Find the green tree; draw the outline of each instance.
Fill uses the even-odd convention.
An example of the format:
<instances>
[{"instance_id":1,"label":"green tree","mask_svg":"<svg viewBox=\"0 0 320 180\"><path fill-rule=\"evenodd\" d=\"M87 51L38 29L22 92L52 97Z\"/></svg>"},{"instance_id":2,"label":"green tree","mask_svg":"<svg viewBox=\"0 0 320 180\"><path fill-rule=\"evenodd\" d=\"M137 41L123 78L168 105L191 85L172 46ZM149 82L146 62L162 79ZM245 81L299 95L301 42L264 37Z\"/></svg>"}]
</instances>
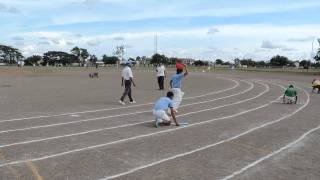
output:
<instances>
[{"instance_id":1,"label":"green tree","mask_svg":"<svg viewBox=\"0 0 320 180\"><path fill-rule=\"evenodd\" d=\"M247 65L249 68L250 66L253 67L256 65L256 62L251 59L242 59L241 61L240 59L240 64L243 65Z\"/></svg>"},{"instance_id":2,"label":"green tree","mask_svg":"<svg viewBox=\"0 0 320 180\"><path fill-rule=\"evenodd\" d=\"M95 65L98 60L98 58L94 55L90 55L89 61L91 65L91 66Z\"/></svg>"},{"instance_id":3,"label":"green tree","mask_svg":"<svg viewBox=\"0 0 320 180\"><path fill-rule=\"evenodd\" d=\"M207 61L203 61L200 60L196 61L194 63L195 66L208 66L208 62Z\"/></svg>"},{"instance_id":4,"label":"green tree","mask_svg":"<svg viewBox=\"0 0 320 180\"><path fill-rule=\"evenodd\" d=\"M71 65L73 63L77 62L77 57L75 55L66 53L67 52L55 51L49 51L45 53L44 53L43 57L43 61L42 65L46 65L47 64L56 66L57 65L63 65L63 66L67 65Z\"/></svg>"},{"instance_id":5,"label":"green tree","mask_svg":"<svg viewBox=\"0 0 320 180\"><path fill-rule=\"evenodd\" d=\"M270 61L270 65L273 66L287 66L289 63L289 65L291 64L288 58L284 56L277 55L273 57L272 57Z\"/></svg>"},{"instance_id":6,"label":"green tree","mask_svg":"<svg viewBox=\"0 0 320 180\"><path fill-rule=\"evenodd\" d=\"M103 55L102 62L103 60L104 64L117 64L117 63L119 60L119 58L115 56L108 57L107 55Z\"/></svg>"},{"instance_id":7,"label":"green tree","mask_svg":"<svg viewBox=\"0 0 320 180\"><path fill-rule=\"evenodd\" d=\"M223 60L219 59L216 59L215 64L220 65L222 65L224 63Z\"/></svg>"},{"instance_id":8,"label":"green tree","mask_svg":"<svg viewBox=\"0 0 320 180\"><path fill-rule=\"evenodd\" d=\"M151 62L150 63L154 65L157 64L163 63L164 64L168 64L169 59L164 55L156 54L154 54L151 59Z\"/></svg>"},{"instance_id":9,"label":"green tree","mask_svg":"<svg viewBox=\"0 0 320 180\"><path fill-rule=\"evenodd\" d=\"M12 64L16 64L18 60L19 61L22 60L24 58L22 54L18 49L10 47L11 46L0 45L0 61L4 63Z\"/></svg>"},{"instance_id":10,"label":"green tree","mask_svg":"<svg viewBox=\"0 0 320 180\"><path fill-rule=\"evenodd\" d=\"M31 66L40 65L38 63L42 60L42 56L36 55L32 55L34 56L28 57L28 58L24 60L26 66Z\"/></svg>"},{"instance_id":11,"label":"green tree","mask_svg":"<svg viewBox=\"0 0 320 180\"><path fill-rule=\"evenodd\" d=\"M77 57L78 63L81 65L79 66L83 66L85 62L85 61L90 55L87 50L87 49L80 48L76 46L76 48L75 46L72 50L71 48L71 53L75 56Z\"/></svg>"}]
</instances>

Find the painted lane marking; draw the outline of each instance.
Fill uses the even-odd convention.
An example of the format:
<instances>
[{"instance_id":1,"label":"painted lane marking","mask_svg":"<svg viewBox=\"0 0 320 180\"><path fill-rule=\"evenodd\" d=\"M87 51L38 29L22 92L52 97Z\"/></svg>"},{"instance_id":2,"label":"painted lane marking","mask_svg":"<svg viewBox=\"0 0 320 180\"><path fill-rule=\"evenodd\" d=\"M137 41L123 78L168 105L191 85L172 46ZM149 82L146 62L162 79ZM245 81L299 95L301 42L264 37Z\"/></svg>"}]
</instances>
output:
<instances>
[{"instance_id":1,"label":"painted lane marking","mask_svg":"<svg viewBox=\"0 0 320 180\"><path fill-rule=\"evenodd\" d=\"M151 112L151 110L146 110L148 111L141 111L130 113L125 114L121 114L109 116L94 118L79 120L61 123L50 124L48 125L34 126L25 128L13 129L8 130L0 131L0 135L1 134L12 132L23 131L34 129L45 128L59 126L63 125L79 123L93 121L97 121L97 120L113 118L118 117L127 116L145 113ZM193 105L201 104L215 101L228 98L231 97L248 92L250 90L254 88L253 83L245 81L250 84L250 88L239 93L234 94L218 98L205 101L188 104L180 106L181 107L185 107Z\"/></svg>"},{"instance_id":2,"label":"painted lane marking","mask_svg":"<svg viewBox=\"0 0 320 180\"><path fill-rule=\"evenodd\" d=\"M137 167L125 172L110 176L100 179L101 180L107 180L116 178L133 173L143 169L151 167L162 163L168 161L172 160L189 155L206 149L211 148L224 143L229 142L240 137L248 134L252 132L270 125L274 124L287 118L294 115L295 114L305 108L308 104L310 99L309 98L308 94L305 92L307 94L308 98L307 102L301 107L292 113L285 116L274 121L269 122L251 129L240 134L231 138L226 139L213 144L208 145L191 151L184 153L180 154L167 158L142 166ZM276 100L272 101L274 102L281 98L283 96L279 96ZM226 179L221 179L224 180L228 180Z\"/></svg>"},{"instance_id":3,"label":"painted lane marking","mask_svg":"<svg viewBox=\"0 0 320 180\"><path fill-rule=\"evenodd\" d=\"M6 163L0 164L0 167L11 165L20 164L29 161L33 162L43 160L57 157L65 155L93 149L104 147L110 145L122 143L127 141L140 139L146 137L172 132L174 131L192 127L204 124L207 124L216 121L231 118L250 112L260 109L269 105L280 98L281 96L276 98L276 100L274 100L268 103L258 107L228 116L226 116L209 120L201 122L190 124L189 126L183 127L178 127L173 129L169 129L153 133L146 134L124 139L119 140L102 144L87 147L64 152L50 155L32 159L15 161ZM248 100L243 100L243 102L258 98L264 94L269 91L269 86L265 85L267 89L263 92L256 96L252 98L246 99ZM242 102L240 101L238 102L232 104L239 104Z\"/></svg>"},{"instance_id":4,"label":"painted lane marking","mask_svg":"<svg viewBox=\"0 0 320 180\"><path fill-rule=\"evenodd\" d=\"M86 134L103 131L121 128L133 126L145 123L151 122L154 120L149 120L145 121L136 123L122 125L118 126L103 128L87 131L76 133L63 135L46 138L34 140L20 142L9 144L4 145L0 145L0 148L8 147L13 146L19 145L32 143L45 141L58 139L68 137L81 135ZM220 108L230 106L228 105L222 105L224 106L220 106L212 108L204 109L200 111L189 112L189 113L179 115L176 117L181 117L201 112L218 109ZM250 83L250 88L247 89L239 93L228 96L215 99L216 100L224 99L230 97L245 93L253 89L254 87L253 83L248 82L246 81L249 85ZM183 105L179 107L190 106L188 105ZM189 105L193 105L197 103L193 103ZM233 105L234 105L234 103L230 104ZM235 103L238 104L238 103L239 102Z\"/></svg>"},{"instance_id":5,"label":"painted lane marking","mask_svg":"<svg viewBox=\"0 0 320 180\"><path fill-rule=\"evenodd\" d=\"M117 110L122 109L126 109L135 107L139 107L148 105L152 105L155 103L153 102L150 103L140 104L123 107L118 107L105 109L101 109L85 111L76 112L59 114L53 115L46 115L30 117L19 118L3 120L0 120L0 123L17 121L21 121L25 120L34 119L46 118L63 116L77 114L81 114L97 112L106 111ZM198 97L222 93L236 88L239 86L239 82L235 80L226 78L221 78L224 79L235 82L235 84L233 87L222 90L216 91L209 93L197 96L192 97L188 97L184 98L185 100L188 99L192 99Z\"/></svg>"},{"instance_id":6,"label":"painted lane marking","mask_svg":"<svg viewBox=\"0 0 320 180\"><path fill-rule=\"evenodd\" d=\"M299 142L305 138L305 137L319 129L320 129L320 126L317 127L305 133L296 140L277 150L257 160L242 168L238 171L234 172L230 175L226 176L227 177L222 178L222 180L226 180L231 179L240 174L257 165L263 161L270 158L291 147ZM274 122L275 123L287 118L298 112L303 109L308 105L310 101L310 97L308 93L308 92L303 89L302 89L307 96L307 102L293 113L292 115L288 114L290 115L285 116L279 120ZM266 124L269 125L274 124L272 123Z\"/></svg>"}]
</instances>

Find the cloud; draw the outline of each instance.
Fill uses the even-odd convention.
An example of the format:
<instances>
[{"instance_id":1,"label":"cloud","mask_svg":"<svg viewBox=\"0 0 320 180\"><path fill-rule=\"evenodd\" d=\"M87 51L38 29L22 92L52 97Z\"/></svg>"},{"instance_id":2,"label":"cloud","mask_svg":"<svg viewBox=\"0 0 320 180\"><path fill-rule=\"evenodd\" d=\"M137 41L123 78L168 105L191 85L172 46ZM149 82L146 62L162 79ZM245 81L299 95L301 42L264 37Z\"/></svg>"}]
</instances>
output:
<instances>
[{"instance_id":1,"label":"cloud","mask_svg":"<svg viewBox=\"0 0 320 180\"><path fill-rule=\"evenodd\" d=\"M113 40L118 41L122 41L126 39L123 37L117 36L119 37L114 37Z\"/></svg>"},{"instance_id":2,"label":"cloud","mask_svg":"<svg viewBox=\"0 0 320 180\"><path fill-rule=\"evenodd\" d=\"M266 49L278 49L283 47L283 46L272 43L274 42L268 41L263 41L261 47L261 48Z\"/></svg>"},{"instance_id":3,"label":"cloud","mask_svg":"<svg viewBox=\"0 0 320 180\"><path fill-rule=\"evenodd\" d=\"M50 45L50 42L46 41L42 41L44 42L39 42L38 45Z\"/></svg>"},{"instance_id":4,"label":"cloud","mask_svg":"<svg viewBox=\"0 0 320 180\"><path fill-rule=\"evenodd\" d=\"M304 42L313 41L315 37L313 36L308 36L310 37L298 38L291 38L286 41L288 42Z\"/></svg>"},{"instance_id":5,"label":"cloud","mask_svg":"<svg viewBox=\"0 0 320 180\"><path fill-rule=\"evenodd\" d=\"M282 51L298 51L298 49L286 47L281 48Z\"/></svg>"},{"instance_id":6,"label":"cloud","mask_svg":"<svg viewBox=\"0 0 320 180\"><path fill-rule=\"evenodd\" d=\"M13 40L18 41L23 41L25 39L23 37L19 36L16 36L12 37Z\"/></svg>"},{"instance_id":7,"label":"cloud","mask_svg":"<svg viewBox=\"0 0 320 180\"><path fill-rule=\"evenodd\" d=\"M209 35L215 34L221 31L218 30L220 29L214 28L210 28L207 33Z\"/></svg>"},{"instance_id":8,"label":"cloud","mask_svg":"<svg viewBox=\"0 0 320 180\"><path fill-rule=\"evenodd\" d=\"M2 3L0 3L0 13L9 13L16 14L22 12L20 10L15 7L12 7Z\"/></svg>"},{"instance_id":9,"label":"cloud","mask_svg":"<svg viewBox=\"0 0 320 180\"><path fill-rule=\"evenodd\" d=\"M98 39L94 39L92 40L88 40L86 43L87 45L92 46L97 46L101 44L101 41L97 40Z\"/></svg>"},{"instance_id":10,"label":"cloud","mask_svg":"<svg viewBox=\"0 0 320 180\"><path fill-rule=\"evenodd\" d=\"M59 45L60 44L60 40L56 39L52 39L51 41L54 45L55 44Z\"/></svg>"},{"instance_id":11,"label":"cloud","mask_svg":"<svg viewBox=\"0 0 320 180\"><path fill-rule=\"evenodd\" d=\"M66 42L66 45L71 46L75 45L74 44L73 42L68 42L70 41Z\"/></svg>"}]
</instances>

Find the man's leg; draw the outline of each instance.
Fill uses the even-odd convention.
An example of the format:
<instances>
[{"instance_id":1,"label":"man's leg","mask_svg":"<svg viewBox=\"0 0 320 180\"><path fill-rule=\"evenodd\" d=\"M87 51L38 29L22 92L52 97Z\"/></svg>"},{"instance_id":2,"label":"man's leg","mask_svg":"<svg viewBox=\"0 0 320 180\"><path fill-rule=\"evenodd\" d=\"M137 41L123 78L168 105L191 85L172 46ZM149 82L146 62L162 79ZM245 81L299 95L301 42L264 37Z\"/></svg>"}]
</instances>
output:
<instances>
[{"instance_id":1,"label":"man's leg","mask_svg":"<svg viewBox=\"0 0 320 180\"><path fill-rule=\"evenodd\" d=\"M161 79L159 75L157 78L159 90L161 89Z\"/></svg>"},{"instance_id":2,"label":"man's leg","mask_svg":"<svg viewBox=\"0 0 320 180\"><path fill-rule=\"evenodd\" d=\"M182 101L182 97L184 96L184 92L182 92L180 88L173 88L172 90L174 94L174 96L173 100L175 104L174 110L175 109L176 111L179 107Z\"/></svg>"},{"instance_id":3,"label":"man's leg","mask_svg":"<svg viewBox=\"0 0 320 180\"><path fill-rule=\"evenodd\" d=\"M128 96L129 92L130 88L129 88L127 80L125 80L125 89L123 94L120 100L123 102L125 97L126 97L127 94Z\"/></svg>"},{"instance_id":4,"label":"man's leg","mask_svg":"<svg viewBox=\"0 0 320 180\"><path fill-rule=\"evenodd\" d=\"M160 76L160 89L163 90L164 90L164 76Z\"/></svg>"}]
</instances>

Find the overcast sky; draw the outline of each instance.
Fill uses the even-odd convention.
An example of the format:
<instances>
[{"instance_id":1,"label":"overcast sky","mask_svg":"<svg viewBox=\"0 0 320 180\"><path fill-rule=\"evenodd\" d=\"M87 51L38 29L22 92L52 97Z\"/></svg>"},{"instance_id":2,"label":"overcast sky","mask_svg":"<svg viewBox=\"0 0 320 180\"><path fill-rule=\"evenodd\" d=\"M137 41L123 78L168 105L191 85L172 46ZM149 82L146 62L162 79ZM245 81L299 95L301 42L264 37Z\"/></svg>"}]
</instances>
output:
<instances>
[{"instance_id":1,"label":"overcast sky","mask_svg":"<svg viewBox=\"0 0 320 180\"><path fill-rule=\"evenodd\" d=\"M26 57L35 54L41 54L49 50L69 51L75 46L88 49L90 53L100 56L104 54L111 55L117 45L125 45L126 58L145 55L150 57L154 52L154 35L158 35L158 52L167 56L186 57L201 59L213 59L221 58L225 60L230 60L236 58L252 58L256 60L268 60L273 56L278 54L287 56L294 60L309 59L311 52L313 40L320 37L320 0L226 0L222 1L214 0L53 0L0 0L0 44L9 45L20 49ZM319 47L317 41L314 42L315 48Z\"/></svg>"}]
</instances>

